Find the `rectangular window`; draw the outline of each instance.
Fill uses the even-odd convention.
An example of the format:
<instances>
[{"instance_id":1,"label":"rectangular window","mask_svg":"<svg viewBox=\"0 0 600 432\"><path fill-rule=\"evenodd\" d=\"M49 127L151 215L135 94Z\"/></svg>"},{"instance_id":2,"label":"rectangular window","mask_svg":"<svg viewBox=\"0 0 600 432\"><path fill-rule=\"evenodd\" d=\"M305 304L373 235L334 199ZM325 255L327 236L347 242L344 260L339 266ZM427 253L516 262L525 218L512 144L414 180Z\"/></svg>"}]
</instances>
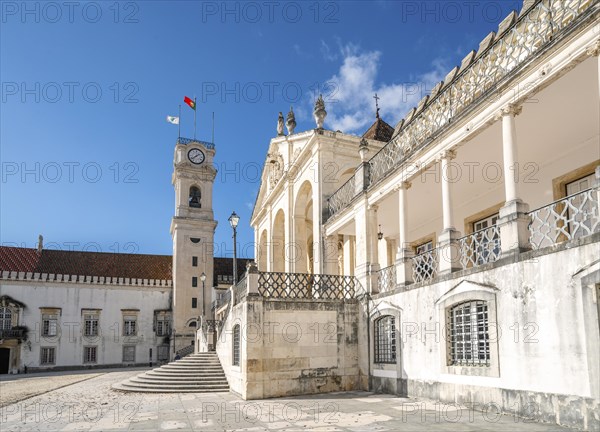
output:
<instances>
[{"instance_id":1,"label":"rectangular window","mask_svg":"<svg viewBox=\"0 0 600 432\"><path fill-rule=\"evenodd\" d=\"M452 365L467 366L490 366L490 348L488 328L488 309L486 301L469 301L456 305L450 309L451 340L450 359Z\"/></svg>"},{"instance_id":2,"label":"rectangular window","mask_svg":"<svg viewBox=\"0 0 600 432\"><path fill-rule=\"evenodd\" d=\"M41 359L40 361L41 365L51 365L55 364L56 352L54 347L42 347L41 350Z\"/></svg>"},{"instance_id":3,"label":"rectangular window","mask_svg":"<svg viewBox=\"0 0 600 432\"><path fill-rule=\"evenodd\" d=\"M165 319L159 319L156 324L156 335L159 336L165 336L170 334L170 324L168 318L163 318Z\"/></svg>"},{"instance_id":4,"label":"rectangular window","mask_svg":"<svg viewBox=\"0 0 600 432\"><path fill-rule=\"evenodd\" d=\"M192 287L197 287L198 285L198 278L196 277L192 277Z\"/></svg>"},{"instance_id":5,"label":"rectangular window","mask_svg":"<svg viewBox=\"0 0 600 432\"><path fill-rule=\"evenodd\" d=\"M381 363L396 364L396 340L395 317L387 315L379 319L375 322L375 363Z\"/></svg>"},{"instance_id":6,"label":"rectangular window","mask_svg":"<svg viewBox=\"0 0 600 432\"><path fill-rule=\"evenodd\" d=\"M86 363L96 363L97 361L97 347L95 346L87 346L85 347L84 348L84 357L83 362Z\"/></svg>"},{"instance_id":7,"label":"rectangular window","mask_svg":"<svg viewBox=\"0 0 600 432\"><path fill-rule=\"evenodd\" d=\"M0 330L10 330L12 327L12 310L7 307L0 307Z\"/></svg>"},{"instance_id":8,"label":"rectangular window","mask_svg":"<svg viewBox=\"0 0 600 432\"><path fill-rule=\"evenodd\" d=\"M84 314L84 335L89 337L98 336L98 325L99 321L98 319L98 315L94 314Z\"/></svg>"},{"instance_id":9,"label":"rectangular window","mask_svg":"<svg viewBox=\"0 0 600 432\"><path fill-rule=\"evenodd\" d=\"M499 230L494 229L497 224L499 217L499 213L495 214L480 220L473 223L473 246L475 250L473 251L475 264L480 265L496 260L493 257L499 257L501 252L500 237Z\"/></svg>"},{"instance_id":10,"label":"rectangular window","mask_svg":"<svg viewBox=\"0 0 600 432\"><path fill-rule=\"evenodd\" d=\"M58 316L54 314L42 314L42 336L48 336L52 337L57 335Z\"/></svg>"},{"instance_id":11,"label":"rectangular window","mask_svg":"<svg viewBox=\"0 0 600 432\"><path fill-rule=\"evenodd\" d=\"M193 256L192 259L192 265L193 267L197 267L198 265L198 258L197 256Z\"/></svg>"},{"instance_id":12,"label":"rectangular window","mask_svg":"<svg viewBox=\"0 0 600 432\"><path fill-rule=\"evenodd\" d=\"M136 323L137 317L135 316L124 316L124 323L123 332L124 336L133 336L137 334L137 328Z\"/></svg>"},{"instance_id":13,"label":"rectangular window","mask_svg":"<svg viewBox=\"0 0 600 432\"><path fill-rule=\"evenodd\" d=\"M128 363L135 363L135 353L136 347L134 346L123 346L123 362Z\"/></svg>"},{"instance_id":14,"label":"rectangular window","mask_svg":"<svg viewBox=\"0 0 600 432\"><path fill-rule=\"evenodd\" d=\"M192 308L197 308L197 298L193 297L192 300Z\"/></svg>"},{"instance_id":15,"label":"rectangular window","mask_svg":"<svg viewBox=\"0 0 600 432\"><path fill-rule=\"evenodd\" d=\"M236 323L233 330L232 363L235 367L240 365L240 325Z\"/></svg>"}]
</instances>

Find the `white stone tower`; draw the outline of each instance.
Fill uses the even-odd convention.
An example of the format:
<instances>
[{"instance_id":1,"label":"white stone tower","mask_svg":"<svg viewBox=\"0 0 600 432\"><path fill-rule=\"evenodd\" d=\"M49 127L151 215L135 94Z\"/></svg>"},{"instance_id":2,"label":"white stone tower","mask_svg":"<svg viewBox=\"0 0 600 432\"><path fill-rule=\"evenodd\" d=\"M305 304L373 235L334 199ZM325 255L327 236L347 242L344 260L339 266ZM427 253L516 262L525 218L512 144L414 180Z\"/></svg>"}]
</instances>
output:
<instances>
[{"instance_id":1,"label":"white stone tower","mask_svg":"<svg viewBox=\"0 0 600 432\"><path fill-rule=\"evenodd\" d=\"M178 350L193 343L199 317L203 315L211 319L211 295L213 283L213 240L217 223L214 219L212 204L213 183L217 172L213 164L215 152L213 144L179 137L174 154L174 169L172 180L175 191L175 214L172 220L170 232L173 240L173 332L174 348ZM205 274L205 282L202 281L202 274Z\"/></svg>"}]
</instances>

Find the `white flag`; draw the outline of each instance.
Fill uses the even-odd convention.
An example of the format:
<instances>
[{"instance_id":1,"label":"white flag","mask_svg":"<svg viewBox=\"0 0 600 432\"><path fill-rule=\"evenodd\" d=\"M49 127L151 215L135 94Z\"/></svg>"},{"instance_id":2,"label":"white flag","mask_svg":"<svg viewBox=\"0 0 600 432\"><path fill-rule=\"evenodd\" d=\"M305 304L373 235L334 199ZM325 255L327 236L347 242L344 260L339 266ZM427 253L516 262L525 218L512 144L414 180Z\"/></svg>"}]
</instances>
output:
<instances>
[{"instance_id":1,"label":"white flag","mask_svg":"<svg viewBox=\"0 0 600 432\"><path fill-rule=\"evenodd\" d=\"M167 122L178 125L179 123L179 117L169 116L167 116Z\"/></svg>"}]
</instances>

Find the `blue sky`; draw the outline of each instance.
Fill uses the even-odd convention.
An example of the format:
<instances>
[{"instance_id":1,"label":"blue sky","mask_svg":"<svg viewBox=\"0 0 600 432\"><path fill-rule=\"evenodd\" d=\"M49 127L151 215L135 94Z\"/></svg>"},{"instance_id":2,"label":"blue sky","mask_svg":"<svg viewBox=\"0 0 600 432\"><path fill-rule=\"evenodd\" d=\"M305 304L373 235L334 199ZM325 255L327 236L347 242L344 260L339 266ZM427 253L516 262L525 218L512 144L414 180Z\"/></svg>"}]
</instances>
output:
<instances>
[{"instance_id":1,"label":"blue sky","mask_svg":"<svg viewBox=\"0 0 600 432\"><path fill-rule=\"evenodd\" d=\"M217 255L231 256L231 230L226 219L234 209L241 217L239 236L241 254L250 257L254 235L248 223L259 185L259 174L271 136L275 136L278 111L286 113L293 104L298 123L297 132L315 127L309 115L316 93L323 92L329 113L325 127L361 135L374 119L373 93L379 93L382 118L393 125L491 31L513 9L519 9L521 1L464 1L222 2L173 1L103 2L28 2L3 1L0 28L0 79L2 83L0 122L0 159L2 163L0 229L1 244L34 247L39 233L43 233L47 245L54 248L166 254L173 252L169 228L173 213L172 158L178 128L165 122L166 115L177 115L178 105L182 104L182 136L193 136L193 113L183 102L184 95L198 98L198 139L211 140L211 112L215 112L216 165L219 170L214 189L215 218L219 221L215 239Z\"/></svg>"}]
</instances>

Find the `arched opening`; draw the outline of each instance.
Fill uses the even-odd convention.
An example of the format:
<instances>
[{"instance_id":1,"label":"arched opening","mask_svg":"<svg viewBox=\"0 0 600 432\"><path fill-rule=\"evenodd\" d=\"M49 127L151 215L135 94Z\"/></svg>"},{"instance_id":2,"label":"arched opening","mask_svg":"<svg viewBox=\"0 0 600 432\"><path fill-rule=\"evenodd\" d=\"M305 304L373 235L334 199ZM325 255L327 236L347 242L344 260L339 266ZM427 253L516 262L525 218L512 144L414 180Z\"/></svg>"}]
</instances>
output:
<instances>
[{"instance_id":1,"label":"arched opening","mask_svg":"<svg viewBox=\"0 0 600 432\"><path fill-rule=\"evenodd\" d=\"M285 272L285 214L281 209L277 212L272 229L273 236L272 237L272 246L273 250L272 259L272 268L274 272Z\"/></svg>"},{"instance_id":2,"label":"arched opening","mask_svg":"<svg viewBox=\"0 0 600 432\"><path fill-rule=\"evenodd\" d=\"M201 193L200 189L196 186L192 186L190 189L189 194L189 207L196 208L201 208Z\"/></svg>"},{"instance_id":3,"label":"arched opening","mask_svg":"<svg viewBox=\"0 0 600 432\"><path fill-rule=\"evenodd\" d=\"M262 231L260 238L257 254L258 260L258 267L260 271L267 271L267 251L268 235L266 229Z\"/></svg>"},{"instance_id":4,"label":"arched opening","mask_svg":"<svg viewBox=\"0 0 600 432\"><path fill-rule=\"evenodd\" d=\"M313 240L312 242L313 224L313 195L312 186L309 181L305 181L300 188L298 192L294 208L294 224L296 256L295 265L295 272L300 273L314 273Z\"/></svg>"}]
</instances>

